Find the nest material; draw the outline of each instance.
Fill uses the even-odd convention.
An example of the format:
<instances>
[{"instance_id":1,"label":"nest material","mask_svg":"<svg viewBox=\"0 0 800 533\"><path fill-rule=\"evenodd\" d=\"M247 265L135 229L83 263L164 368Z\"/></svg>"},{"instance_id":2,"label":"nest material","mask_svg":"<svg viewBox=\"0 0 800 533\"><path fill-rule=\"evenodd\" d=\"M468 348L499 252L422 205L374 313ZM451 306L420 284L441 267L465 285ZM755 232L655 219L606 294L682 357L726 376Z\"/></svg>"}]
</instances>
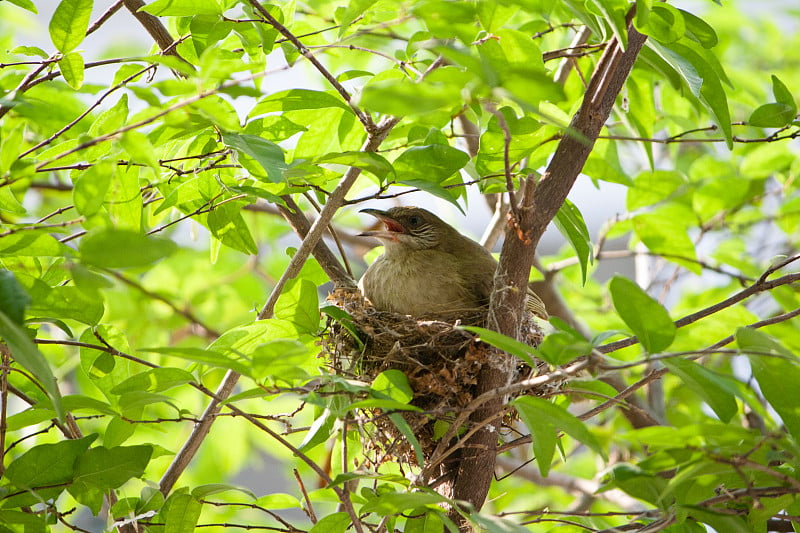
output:
<instances>
[{"instance_id":1,"label":"nest material","mask_svg":"<svg viewBox=\"0 0 800 533\"><path fill-rule=\"evenodd\" d=\"M417 437L426 456L435 446L436 422L450 420L475 398L479 373L486 365L507 367L516 371L510 373L512 380L528 378L538 371L478 340L477 335L459 328L461 324L485 325L485 310L463 315L450 321L421 319L377 310L356 291L337 289L328 298L329 302L348 313L352 324L330 321L322 342L323 353L337 374L371 383L378 374L390 369L401 370L406 376L415 396L411 403L424 412L407 412L402 415ZM384 450L384 458L391 457L413 463L413 453L395 425L377 410L371 413L375 424L372 433L373 444ZM542 341L542 332L533 317L528 317L524 323L525 342L535 347Z\"/></svg>"}]
</instances>

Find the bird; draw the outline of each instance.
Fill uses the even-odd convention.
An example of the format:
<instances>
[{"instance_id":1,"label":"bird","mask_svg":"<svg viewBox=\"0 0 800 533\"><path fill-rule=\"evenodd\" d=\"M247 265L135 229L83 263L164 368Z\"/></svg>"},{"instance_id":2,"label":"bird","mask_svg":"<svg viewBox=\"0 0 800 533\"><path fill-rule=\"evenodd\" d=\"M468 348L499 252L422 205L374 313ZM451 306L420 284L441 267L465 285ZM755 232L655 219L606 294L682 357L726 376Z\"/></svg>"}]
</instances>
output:
<instances>
[{"instance_id":1,"label":"bird","mask_svg":"<svg viewBox=\"0 0 800 533\"><path fill-rule=\"evenodd\" d=\"M378 238L385 246L384 253L369 266L357 284L362 293L377 310L410 316L420 319L450 320L463 317L462 323L478 322L474 317L482 311L484 320L493 286L494 276L498 263L489 251L442 220L432 212L419 207L401 206L386 210L364 209L360 211L375 217L386 227L379 230L363 231L359 236ZM548 317L543 301L528 287L527 298L527 310L545 321Z\"/></svg>"}]
</instances>

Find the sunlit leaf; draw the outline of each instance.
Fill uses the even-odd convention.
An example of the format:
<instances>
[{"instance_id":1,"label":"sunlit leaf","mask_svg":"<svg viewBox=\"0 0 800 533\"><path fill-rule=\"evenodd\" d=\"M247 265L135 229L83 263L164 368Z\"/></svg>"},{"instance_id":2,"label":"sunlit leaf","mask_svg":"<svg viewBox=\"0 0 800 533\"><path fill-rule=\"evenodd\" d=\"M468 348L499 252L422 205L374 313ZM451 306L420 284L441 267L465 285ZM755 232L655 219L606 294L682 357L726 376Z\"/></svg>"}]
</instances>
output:
<instances>
[{"instance_id":1,"label":"sunlit leaf","mask_svg":"<svg viewBox=\"0 0 800 533\"><path fill-rule=\"evenodd\" d=\"M676 328L666 309L651 297L634 282L624 277L616 276L610 282L609 287L614 305L620 316L631 329L648 352L653 353L661 351L670 346L675 338Z\"/></svg>"},{"instance_id":2,"label":"sunlit leaf","mask_svg":"<svg viewBox=\"0 0 800 533\"><path fill-rule=\"evenodd\" d=\"M62 0L58 5L50 21L49 30L51 39L56 48L63 54L67 54L79 46L86 35L93 5L93 0Z\"/></svg>"}]
</instances>

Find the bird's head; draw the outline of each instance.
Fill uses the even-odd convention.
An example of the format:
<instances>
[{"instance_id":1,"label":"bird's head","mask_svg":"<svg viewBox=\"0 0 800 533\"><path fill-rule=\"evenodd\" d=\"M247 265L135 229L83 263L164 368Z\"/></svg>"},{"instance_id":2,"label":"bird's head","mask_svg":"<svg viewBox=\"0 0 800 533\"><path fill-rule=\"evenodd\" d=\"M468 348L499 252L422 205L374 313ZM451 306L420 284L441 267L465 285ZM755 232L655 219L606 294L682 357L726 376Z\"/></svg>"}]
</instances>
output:
<instances>
[{"instance_id":1,"label":"bird's head","mask_svg":"<svg viewBox=\"0 0 800 533\"><path fill-rule=\"evenodd\" d=\"M394 207L386 211L374 209L364 209L360 211L374 216L384 224L385 229L361 232L359 236L370 236L381 240L386 246L388 250L399 247L420 250L434 248L446 237L449 231L455 231L433 213L418 207Z\"/></svg>"}]
</instances>

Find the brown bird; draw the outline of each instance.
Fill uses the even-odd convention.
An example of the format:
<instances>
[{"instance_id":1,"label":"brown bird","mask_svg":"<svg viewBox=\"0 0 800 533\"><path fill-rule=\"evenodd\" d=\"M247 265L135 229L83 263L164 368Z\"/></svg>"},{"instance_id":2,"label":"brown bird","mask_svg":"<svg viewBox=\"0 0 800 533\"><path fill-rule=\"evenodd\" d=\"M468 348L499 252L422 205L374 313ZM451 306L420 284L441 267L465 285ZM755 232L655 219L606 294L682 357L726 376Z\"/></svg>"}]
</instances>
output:
<instances>
[{"instance_id":1,"label":"brown bird","mask_svg":"<svg viewBox=\"0 0 800 533\"><path fill-rule=\"evenodd\" d=\"M449 320L460 318L466 322L474 322L475 313L488 307L497 262L489 251L476 242L464 236L431 212L417 207L395 207L388 210L366 209L360 211L376 217L385 225L385 230L367 231L359 235L376 237L384 243L385 251L367 270L359 281L359 288L378 310L413 316L419 318L435 318ZM538 317L546 319L548 315L540 298L528 288L527 309Z\"/></svg>"}]
</instances>

